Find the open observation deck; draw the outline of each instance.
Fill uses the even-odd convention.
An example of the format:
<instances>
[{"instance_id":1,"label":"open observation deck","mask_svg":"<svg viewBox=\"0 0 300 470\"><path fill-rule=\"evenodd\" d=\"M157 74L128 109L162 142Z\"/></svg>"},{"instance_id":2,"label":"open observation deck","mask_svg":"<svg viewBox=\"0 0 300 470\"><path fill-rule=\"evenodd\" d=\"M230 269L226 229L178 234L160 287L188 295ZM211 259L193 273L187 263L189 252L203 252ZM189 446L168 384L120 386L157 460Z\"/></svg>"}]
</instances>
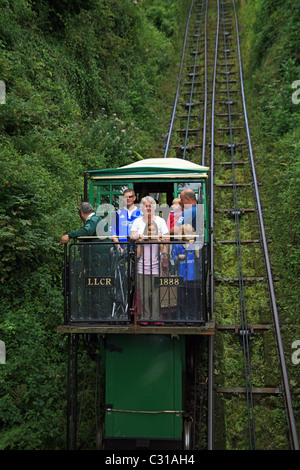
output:
<instances>
[{"instance_id":1,"label":"open observation deck","mask_svg":"<svg viewBox=\"0 0 300 470\"><path fill-rule=\"evenodd\" d=\"M207 318L206 293L207 263L207 246L196 243L190 245L178 239L165 241L150 240L122 243L122 252L117 243L110 240L99 241L97 237L77 239L65 251L63 290L65 302L65 323L57 328L59 333L136 334L149 334L194 335L214 333L214 322ZM157 256L157 263L154 270L145 267L143 257L144 249L153 259ZM159 249L165 252L159 254Z\"/></svg>"},{"instance_id":2,"label":"open observation deck","mask_svg":"<svg viewBox=\"0 0 300 470\"><path fill-rule=\"evenodd\" d=\"M185 188L192 189L196 195L197 202L201 211L201 228L195 234L193 250L188 249L186 241L170 237L162 242L167 258L167 265L163 260L161 252L155 271L147 271L140 267L140 259L143 255L137 253L139 244L143 252L147 250L148 240L136 242L128 241L122 244L122 251L110 235L76 239L74 243L66 246L63 273L63 291L65 303L65 311L64 324L58 327L58 333L72 333L167 334L176 335L214 334L214 321L207 317L208 226L207 187L208 168L191 162L175 158L152 158L142 160L120 168L88 171L85 176L85 194L93 206L104 212L98 214L111 225L111 219L115 217L115 204L122 196L125 187L134 189L139 201L143 194L161 195L164 207ZM152 243L153 251L149 254L154 258L161 249L161 242Z\"/></svg>"}]
</instances>

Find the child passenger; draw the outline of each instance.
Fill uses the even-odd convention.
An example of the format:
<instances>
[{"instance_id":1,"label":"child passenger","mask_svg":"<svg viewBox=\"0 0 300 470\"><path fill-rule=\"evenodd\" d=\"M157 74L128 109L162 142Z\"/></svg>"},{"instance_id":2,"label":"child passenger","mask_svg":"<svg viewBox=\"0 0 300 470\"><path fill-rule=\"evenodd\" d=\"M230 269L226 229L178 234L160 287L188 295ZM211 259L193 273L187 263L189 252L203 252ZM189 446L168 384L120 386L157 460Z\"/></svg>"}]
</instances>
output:
<instances>
[{"instance_id":1,"label":"child passenger","mask_svg":"<svg viewBox=\"0 0 300 470\"><path fill-rule=\"evenodd\" d=\"M182 213L181 201L180 198L177 198L173 199L171 208L169 216L168 215L167 226L169 231L176 225L179 218Z\"/></svg>"},{"instance_id":2,"label":"child passenger","mask_svg":"<svg viewBox=\"0 0 300 470\"><path fill-rule=\"evenodd\" d=\"M167 227L170 233L176 225L178 221L178 220L182 213L181 200L180 198L174 198L171 207L167 222ZM169 250L169 262L168 269L170 274L173 275L175 274L175 269L173 255L173 247L174 246L170 245ZM163 269L162 275L164 275L165 269Z\"/></svg>"},{"instance_id":3,"label":"child passenger","mask_svg":"<svg viewBox=\"0 0 300 470\"><path fill-rule=\"evenodd\" d=\"M138 244L137 249L138 267L137 265L138 283L140 294L142 312L141 325L147 325L150 319L155 325L162 325L159 321L159 287L154 285L155 281L155 278L159 276L160 253L163 251L163 245L159 243L158 230L157 224L153 221L149 221L146 225L144 233L145 238L142 244Z\"/></svg>"},{"instance_id":4,"label":"child passenger","mask_svg":"<svg viewBox=\"0 0 300 470\"><path fill-rule=\"evenodd\" d=\"M194 229L189 223L182 226L185 244L179 244L174 246L173 255L175 260L179 265L179 276L183 278L183 285L178 288L178 305L177 320L193 320L197 319L200 300L200 291L198 282L196 282L197 277L197 265L196 260L199 259L199 244L195 243L195 236Z\"/></svg>"}]
</instances>

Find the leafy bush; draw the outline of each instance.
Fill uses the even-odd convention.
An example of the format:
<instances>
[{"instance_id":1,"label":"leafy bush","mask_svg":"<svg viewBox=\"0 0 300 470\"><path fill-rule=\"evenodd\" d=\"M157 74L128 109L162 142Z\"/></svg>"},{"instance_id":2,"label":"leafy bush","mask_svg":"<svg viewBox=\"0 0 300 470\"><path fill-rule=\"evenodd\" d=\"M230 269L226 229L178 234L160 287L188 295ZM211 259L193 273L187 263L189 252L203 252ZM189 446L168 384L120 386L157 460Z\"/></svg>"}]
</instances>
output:
<instances>
[{"instance_id":1,"label":"leafy bush","mask_svg":"<svg viewBox=\"0 0 300 470\"><path fill-rule=\"evenodd\" d=\"M294 385L299 383L299 368L291 363L291 345L299 336L299 320L297 312L299 311L299 235L300 231L299 220L299 154L300 130L299 117L300 105L293 102L292 96L295 91L292 87L293 82L299 79L300 66L299 57L299 30L300 26L299 3L291 1L256 1L252 0L240 8L248 30L243 32L243 41L248 54L246 58L247 88L249 120L252 124L251 133L255 146L254 150L258 176L263 183L261 196L268 239L272 240L269 246L273 274L279 278L279 282L274 283L278 308L282 326L282 333L289 372L290 383ZM299 406L295 399L294 406L296 418L299 422Z\"/></svg>"},{"instance_id":2,"label":"leafy bush","mask_svg":"<svg viewBox=\"0 0 300 470\"><path fill-rule=\"evenodd\" d=\"M56 333L56 328L63 320L63 298L61 292L61 272L63 248L58 242L62 234L81 225L76 210L82 196L84 170L125 165L145 154L157 155L166 125L157 108L168 110L168 97L160 91L166 73L179 59L173 42L177 33L177 11L186 12L187 1L169 0L163 8L158 1L104 0L49 1L45 0L3 0L0 5L0 79L6 84L6 105L0 105L0 265L1 313L0 338L6 344L7 360L0 370L0 449L58 449L65 447L66 366L67 351L62 337Z\"/></svg>"}]
</instances>

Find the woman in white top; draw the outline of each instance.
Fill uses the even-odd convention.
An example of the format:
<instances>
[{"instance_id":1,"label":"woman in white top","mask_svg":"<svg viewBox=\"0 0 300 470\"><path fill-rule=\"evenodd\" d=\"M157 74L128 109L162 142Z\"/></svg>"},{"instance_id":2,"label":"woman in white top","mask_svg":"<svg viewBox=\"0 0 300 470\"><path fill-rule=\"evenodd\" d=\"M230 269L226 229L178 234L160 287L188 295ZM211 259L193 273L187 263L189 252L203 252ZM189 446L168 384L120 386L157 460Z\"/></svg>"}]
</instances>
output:
<instances>
[{"instance_id":1,"label":"woman in white top","mask_svg":"<svg viewBox=\"0 0 300 470\"><path fill-rule=\"evenodd\" d=\"M165 242L169 241L169 231L166 223L164 219L160 217L155 215L156 201L150 196L145 196L141 201L140 210L143 212L143 216L137 218L134 221L131 228L130 238L134 240L142 240L145 238L144 235L145 228L148 223L153 221L156 223L158 230L158 240L161 240ZM164 268L168 265L168 258L169 246L167 243L162 246L162 264Z\"/></svg>"},{"instance_id":2,"label":"woman in white top","mask_svg":"<svg viewBox=\"0 0 300 470\"><path fill-rule=\"evenodd\" d=\"M169 235L169 231L166 223L164 219L160 217L155 215L156 203L154 199L150 196L147 196L141 199L141 211L143 212L143 216L139 217L134 220L131 230L130 237L135 240L143 238L144 231L146 226L148 222L153 221L157 224L158 230L158 235Z\"/></svg>"}]
</instances>

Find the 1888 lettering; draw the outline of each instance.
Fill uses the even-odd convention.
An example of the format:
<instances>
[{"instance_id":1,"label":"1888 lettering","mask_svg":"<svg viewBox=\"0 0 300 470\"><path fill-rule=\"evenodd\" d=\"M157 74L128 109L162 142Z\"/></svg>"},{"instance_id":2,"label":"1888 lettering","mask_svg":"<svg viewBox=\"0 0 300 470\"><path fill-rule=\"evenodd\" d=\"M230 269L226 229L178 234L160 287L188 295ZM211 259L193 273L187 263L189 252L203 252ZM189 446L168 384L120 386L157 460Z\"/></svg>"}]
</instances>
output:
<instances>
[{"instance_id":1,"label":"1888 lettering","mask_svg":"<svg viewBox=\"0 0 300 470\"><path fill-rule=\"evenodd\" d=\"M157 287L167 286L170 287L177 287L181 285L183 285L183 279L182 277L178 277L172 276L174 277L156 277L154 280L154 285Z\"/></svg>"}]
</instances>

